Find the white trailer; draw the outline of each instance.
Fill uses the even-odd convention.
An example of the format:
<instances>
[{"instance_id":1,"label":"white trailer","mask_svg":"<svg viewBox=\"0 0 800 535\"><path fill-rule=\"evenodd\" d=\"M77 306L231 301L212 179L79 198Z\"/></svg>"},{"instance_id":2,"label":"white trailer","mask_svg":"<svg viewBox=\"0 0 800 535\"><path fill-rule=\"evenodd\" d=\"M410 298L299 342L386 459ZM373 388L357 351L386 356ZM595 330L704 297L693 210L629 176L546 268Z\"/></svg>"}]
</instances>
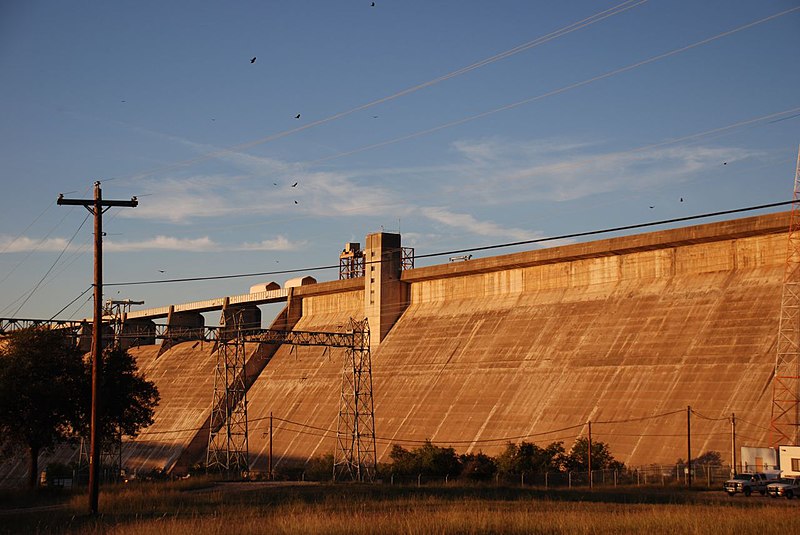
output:
<instances>
[{"instance_id":1,"label":"white trailer","mask_svg":"<svg viewBox=\"0 0 800 535\"><path fill-rule=\"evenodd\" d=\"M800 477L800 446L778 446L781 472L782 477Z\"/></svg>"}]
</instances>

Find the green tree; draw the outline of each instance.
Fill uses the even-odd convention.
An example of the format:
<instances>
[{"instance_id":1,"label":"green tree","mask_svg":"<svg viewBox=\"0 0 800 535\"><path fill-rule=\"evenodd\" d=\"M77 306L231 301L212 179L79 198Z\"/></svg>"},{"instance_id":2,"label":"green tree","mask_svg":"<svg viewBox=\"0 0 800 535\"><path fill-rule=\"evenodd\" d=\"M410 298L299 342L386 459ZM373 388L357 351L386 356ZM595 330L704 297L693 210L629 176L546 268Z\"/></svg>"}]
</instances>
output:
<instances>
[{"instance_id":1,"label":"green tree","mask_svg":"<svg viewBox=\"0 0 800 535\"><path fill-rule=\"evenodd\" d=\"M75 429L79 428L82 411L82 396L84 379L82 355L69 338L59 331L41 327L37 327L11 332L0 348L0 431L12 448L25 447L29 457L28 486L32 488L37 485L39 454L75 437Z\"/></svg>"}]
</instances>

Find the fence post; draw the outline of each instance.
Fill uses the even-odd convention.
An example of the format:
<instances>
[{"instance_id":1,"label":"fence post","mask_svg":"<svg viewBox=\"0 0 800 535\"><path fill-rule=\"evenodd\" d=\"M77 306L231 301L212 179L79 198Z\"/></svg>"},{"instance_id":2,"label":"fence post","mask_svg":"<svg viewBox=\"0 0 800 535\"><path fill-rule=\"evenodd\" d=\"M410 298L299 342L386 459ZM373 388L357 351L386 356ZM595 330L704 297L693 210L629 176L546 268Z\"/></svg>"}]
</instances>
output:
<instances>
[{"instance_id":1,"label":"fence post","mask_svg":"<svg viewBox=\"0 0 800 535\"><path fill-rule=\"evenodd\" d=\"M614 470L614 485L616 488L617 484L617 470Z\"/></svg>"},{"instance_id":2,"label":"fence post","mask_svg":"<svg viewBox=\"0 0 800 535\"><path fill-rule=\"evenodd\" d=\"M571 488L572 486L572 474L571 470L568 474L568 488Z\"/></svg>"},{"instance_id":3,"label":"fence post","mask_svg":"<svg viewBox=\"0 0 800 535\"><path fill-rule=\"evenodd\" d=\"M548 473L549 472L545 471L545 479L544 477L545 485L545 489L548 489Z\"/></svg>"},{"instance_id":4,"label":"fence post","mask_svg":"<svg viewBox=\"0 0 800 535\"><path fill-rule=\"evenodd\" d=\"M525 475L523 471L521 474L521 486L524 487L525 481Z\"/></svg>"},{"instance_id":5,"label":"fence post","mask_svg":"<svg viewBox=\"0 0 800 535\"><path fill-rule=\"evenodd\" d=\"M637 476L637 486L640 486L640 473L638 469L637 470L636 472Z\"/></svg>"},{"instance_id":6,"label":"fence post","mask_svg":"<svg viewBox=\"0 0 800 535\"><path fill-rule=\"evenodd\" d=\"M417 486L420 487L421 485L421 474L418 474L417 482Z\"/></svg>"}]
</instances>

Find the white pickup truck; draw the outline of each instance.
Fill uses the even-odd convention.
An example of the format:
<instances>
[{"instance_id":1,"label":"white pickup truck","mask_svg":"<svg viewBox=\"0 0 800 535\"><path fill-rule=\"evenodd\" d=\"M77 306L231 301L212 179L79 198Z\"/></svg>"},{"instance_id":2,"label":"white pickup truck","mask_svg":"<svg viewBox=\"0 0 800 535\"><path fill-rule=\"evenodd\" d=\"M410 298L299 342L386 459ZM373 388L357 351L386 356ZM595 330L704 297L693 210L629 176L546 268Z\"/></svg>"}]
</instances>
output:
<instances>
[{"instance_id":1,"label":"white pickup truck","mask_svg":"<svg viewBox=\"0 0 800 535\"><path fill-rule=\"evenodd\" d=\"M750 496L755 490L765 496L767 489L767 485L772 482L765 473L745 473L743 474L736 474L733 478L726 481L723 487L729 496L733 496L737 493L742 493L746 496Z\"/></svg>"},{"instance_id":2,"label":"white pickup truck","mask_svg":"<svg viewBox=\"0 0 800 535\"><path fill-rule=\"evenodd\" d=\"M795 476L793 477L783 477L767 485L766 490L767 494L773 498L784 497L791 500L796 495L800 495L800 476Z\"/></svg>"}]
</instances>

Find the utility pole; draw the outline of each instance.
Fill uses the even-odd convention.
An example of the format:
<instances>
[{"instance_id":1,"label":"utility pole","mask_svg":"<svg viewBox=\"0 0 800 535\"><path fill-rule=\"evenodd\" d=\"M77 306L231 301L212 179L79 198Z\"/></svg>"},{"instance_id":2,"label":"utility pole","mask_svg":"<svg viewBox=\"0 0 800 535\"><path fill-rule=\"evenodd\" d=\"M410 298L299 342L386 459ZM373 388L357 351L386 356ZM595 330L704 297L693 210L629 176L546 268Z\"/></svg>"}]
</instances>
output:
<instances>
[{"instance_id":1,"label":"utility pole","mask_svg":"<svg viewBox=\"0 0 800 535\"><path fill-rule=\"evenodd\" d=\"M688 487L692 487L692 473L691 450L691 406L687 406L687 477Z\"/></svg>"},{"instance_id":2,"label":"utility pole","mask_svg":"<svg viewBox=\"0 0 800 535\"><path fill-rule=\"evenodd\" d=\"M731 454L732 458L731 477L737 473L736 452L736 426L735 413L731 413Z\"/></svg>"},{"instance_id":3,"label":"utility pole","mask_svg":"<svg viewBox=\"0 0 800 535\"><path fill-rule=\"evenodd\" d=\"M588 476L589 483L589 488L591 489L593 488L592 467L592 438L591 421L588 421L588 465L589 477Z\"/></svg>"},{"instance_id":4,"label":"utility pole","mask_svg":"<svg viewBox=\"0 0 800 535\"><path fill-rule=\"evenodd\" d=\"M93 330L91 352L92 366L91 389L90 444L89 467L89 508L91 514L96 515L98 511L99 483L99 472L101 441L98 428L99 424L99 409L100 405L99 392L100 375L102 371L102 319L103 315L102 304L102 214L112 206L135 207L139 204L135 196L129 201L121 201L103 200L99 180L94 185L94 199L64 199L63 194L59 194L57 205L77 205L84 206L94 217L94 301Z\"/></svg>"},{"instance_id":5,"label":"utility pole","mask_svg":"<svg viewBox=\"0 0 800 535\"><path fill-rule=\"evenodd\" d=\"M273 479L273 465L272 467L273 459L273 414L270 410L269 429L269 444L268 467L268 479L271 480Z\"/></svg>"}]
</instances>

